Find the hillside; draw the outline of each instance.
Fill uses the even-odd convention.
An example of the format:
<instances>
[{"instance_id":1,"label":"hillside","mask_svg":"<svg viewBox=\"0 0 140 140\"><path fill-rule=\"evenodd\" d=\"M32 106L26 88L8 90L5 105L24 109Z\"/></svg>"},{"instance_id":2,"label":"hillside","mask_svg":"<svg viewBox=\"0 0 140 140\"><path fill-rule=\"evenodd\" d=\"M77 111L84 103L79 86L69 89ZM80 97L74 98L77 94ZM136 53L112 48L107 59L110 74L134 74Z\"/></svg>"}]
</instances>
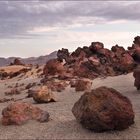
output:
<instances>
[{"instance_id":1,"label":"hillside","mask_svg":"<svg viewBox=\"0 0 140 140\"><path fill-rule=\"evenodd\" d=\"M57 51L55 51L53 52L48 55L36 57L22 58L18 57L19 60L22 60L20 61L26 64L34 64L32 65L37 64L41 65L44 64L49 60L57 57ZM7 58L0 58L0 66L4 66L8 65L12 62L13 62L16 57L11 57Z\"/></svg>"}]
</instances>

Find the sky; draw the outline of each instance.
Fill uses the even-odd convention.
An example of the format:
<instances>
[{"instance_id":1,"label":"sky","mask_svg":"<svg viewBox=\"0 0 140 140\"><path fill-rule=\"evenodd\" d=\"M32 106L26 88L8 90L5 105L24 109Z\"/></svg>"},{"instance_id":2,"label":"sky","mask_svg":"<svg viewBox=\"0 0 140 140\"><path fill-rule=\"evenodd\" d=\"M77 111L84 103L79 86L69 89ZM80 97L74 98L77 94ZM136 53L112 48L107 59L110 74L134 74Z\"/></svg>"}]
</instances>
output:
<instances>
[{"instance_id":1,"label":"sky","mask_svg":"<svg viewBox=\"0 0 140 140\"><path fill-rule=\"evenodd\" d=\"M10 0L8 1L4 0L0 0L0 57L9 57L13 56L22 57L27 57L45 55L62 48L68 48L70 52L75 50L78 47L89 46L93 42L98 41L103 42L105 47L110 49L112 46L117 44L126 48L132 45L135 36L140 35L140 1L57 1L51 1L27 0L23 1L19 0Z\"/></svg>"}]
</instances>

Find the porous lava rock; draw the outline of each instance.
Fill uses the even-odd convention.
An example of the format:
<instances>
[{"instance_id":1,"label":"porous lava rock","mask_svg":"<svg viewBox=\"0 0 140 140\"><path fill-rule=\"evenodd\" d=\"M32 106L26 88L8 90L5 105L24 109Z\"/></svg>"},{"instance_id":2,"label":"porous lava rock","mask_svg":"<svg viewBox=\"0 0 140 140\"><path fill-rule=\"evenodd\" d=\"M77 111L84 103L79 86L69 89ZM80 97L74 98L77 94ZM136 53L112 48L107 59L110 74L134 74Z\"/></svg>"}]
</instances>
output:
<instances>
[{"instance_id":1,"label":"porous lava rock","mask_svg":"<svg viewBox=\"0 0 140 140\"><path fill-rule=\"evenodd\" d=\"M46 111L44 111L37 107L29 103L21 102L15 102L10 104L5 108L3 109L2 114L2 124L5 125L20 125L25 123L29 120L36 120L40 122L47 122L49 119L49 113Z\"/></svg>"},{"instance_id":2,"label":"porous lava rock","mask_svg":"<svg viewBox=\"0 0 140 140\"><path fill-rule=\"evenodd\" d=\"M122 130L127 128L134 123L134 114L131 102L130 101L128 98L120 94L119 92L112 88L104 87L100 87L96 89L95 89L90 92L87 92L83 95L81 97L74 105L72 109L72 111L78 122L79 121L85 128L93 130L97 132L99 132L111 130Z\"/></svg>"}]
</instances>

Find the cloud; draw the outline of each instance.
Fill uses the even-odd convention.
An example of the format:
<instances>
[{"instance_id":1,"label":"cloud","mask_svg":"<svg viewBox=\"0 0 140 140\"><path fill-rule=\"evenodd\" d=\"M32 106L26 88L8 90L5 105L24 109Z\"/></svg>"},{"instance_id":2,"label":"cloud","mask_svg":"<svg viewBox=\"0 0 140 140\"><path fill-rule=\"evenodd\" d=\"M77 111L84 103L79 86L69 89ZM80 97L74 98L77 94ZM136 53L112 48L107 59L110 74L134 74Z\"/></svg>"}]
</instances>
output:
<instances>
[{"instance_id":1,"label":"cloud","mask_svg":"<svg viewBox=\"0 0 140 140\"><path fill-rule=\"evenodd\" d=\"M59 29L57 28L62 28L73 27L78 25L82 26L90 24L91 25L96 25L96 24L112 22L125 21L129 20L131 21L135 21L139 22L140 18L140 2L130 1L132 2L121 2L113 1L115 2L103 1L87 1L89 2L84 1L78 2L80 1L41 1L39 2L27 1L21 2L23 1L0 1L0 38L8 38L17 37L15 38L24 37L22 38L37 37L36 32L50 32Z\"/></svg>"}]
</instances>

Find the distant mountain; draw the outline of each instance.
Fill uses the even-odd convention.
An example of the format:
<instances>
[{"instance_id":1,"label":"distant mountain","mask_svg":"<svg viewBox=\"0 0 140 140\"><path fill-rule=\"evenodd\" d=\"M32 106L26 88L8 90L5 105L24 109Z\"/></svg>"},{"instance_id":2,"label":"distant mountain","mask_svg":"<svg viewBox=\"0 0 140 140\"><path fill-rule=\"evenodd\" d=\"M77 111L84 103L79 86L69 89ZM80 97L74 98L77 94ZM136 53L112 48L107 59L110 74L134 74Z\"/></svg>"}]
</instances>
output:
<instances>
[{"instance_id":1,"label":"distant mountain","mask_svg":"<svg viewBox=\"0 0 140 140\"><path fill-rule=\"evenodd\" d=\"M17 59L21 60L22 63L29 64L34 64L32 65L36 64L43 65L41 64L46 64L47 61L54 58L57 58L57 51L55 51L53 52L48 55L36 57L23 58L17 57L2 58L0 56L0 66L3 66L8 65L12 62L13 62L15 58L19 58Z\"/></svg>"}]
</instances>

